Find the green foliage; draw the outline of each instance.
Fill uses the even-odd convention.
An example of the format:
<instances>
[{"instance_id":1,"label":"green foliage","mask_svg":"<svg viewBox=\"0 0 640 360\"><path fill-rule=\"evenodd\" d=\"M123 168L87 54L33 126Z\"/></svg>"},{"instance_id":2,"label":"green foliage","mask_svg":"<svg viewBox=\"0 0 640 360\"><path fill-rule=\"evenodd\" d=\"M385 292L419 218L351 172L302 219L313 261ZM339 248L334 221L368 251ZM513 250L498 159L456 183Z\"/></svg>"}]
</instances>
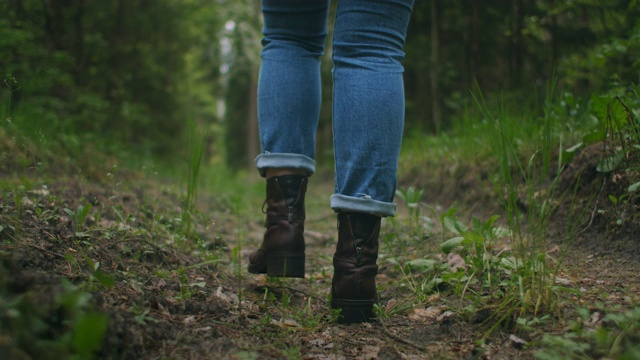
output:
<instances>
[{"instance_id":1,"label":"green foliage","mask_svg":"<svg viewBox=\"0 0 640 360\"><path fill-rule=\"evenodd\" d=\"M589 323L591 313L587 308L579 312L582 316L573 322L569 331L561 335L544 334L540 342L540 349L535 352L535 357L539 359L551 360L568 358L577 359L605 358L612 359L636 359L640 353L640 346L638 346L640 339L640 308L637 307L623 312L613 312L606 314L596 327Z\"/></svg>"},{"instance_id":2,"label":"green foliage","mask_svg":"<svg viewBox=\"0 0 640 360\"><path fill-rule=\"evenodd\" d=\"M207 135L199 132L195 124L191 122L189 130L189 157L186 183L186 193L182 210L181 218L182 222L182 230L185 236L189 238L195 237L193 223L196 216L197 210L196 206L199 182L200 180L200 171L205 147L204 142Z\"/></svg>"},{"instance_id":3,"label":"green foliage","mask_svg":"<svg viewBox=\"0 0 640 360\"><path fill-rule=\"evenodd\" d=\"M409 128L436 130L439 124L434 124L433 102L425 100L434 98L441 107L445 130L451 127L455 118L463 114L474 101L467 95L477 82L489 97L509 97L521 103L529 101L531 92L543 91L544 84L554 74L561 79L563 89L579 97L606 91L613 87L623 87L638 81L640 69L640 27L636 20L640 15L640 7L637 2L600 0L581 1L565 0L528 2L519 1L483 3L456 0L444 3L416 2L408 33L406 49L407 123ZM432 33L434 20L439 33L434 44ZM434 51L438 58L431 57Z\"/></svg>"},{"instance_id":4,"label":"green foliage","mask_svg":"<svg viewBox=\"0 0 640 360\"><path fill-rule=\"evenodd\" d=\"M85 205L79 205L75 212L67 208L63 209L70 217L75 225L76 232L76 236L81 237L87 236L82 233L83 226L84 228L85 221L90 212L93 206L89 203Z\"/></svg>"},{"instance_id":5,"label":"green foliage","mask_svg":"<svg viewBox=\"0 0 640 360\"><path fill-rule=\"evenodd\" d=\"M195 111L190 110L197 91L215 93L215 85L209 78L205 80L208 86L192 90L193 78L184 76L188 67L186 58L192 59L195 54L204 54L210 47L198 47L203 44L202 33L206 28L193 32L192 20L197 17L205 1L197 0L182 1L166 0L155 2L110 0L98 2L73 2L55 1L50 5L37 1L0 2L0 70L4 79L7 74L18 81L11 88L11 100L6 88L0 90L0 99L11 102L10 109L14 123L31 137L62 145L72 151L78 151L86 141L118 153L118 145L125 143L147 153L170 155L178 150L182 139L185 113L191 113L199 119L203 116L211 116L211 111L198 110L204 107L212 108L213 100L201 101ZM218 24L216 14L209 11L208 24ZM209 56L209 69L213 62ZM189 66L196 66L190 59Z\"/></svg>"},{"instance_id":6,"label":"green foliage","mask_svg":"<svg viewBox=\"0 0 640 360\"><path fill-rule=\"evenodd\" d=\"M13 354L25 353L35 358L44 359L56 359L60 358L77 359L90 359L101 346L109 321L106 314L92 310L90 305L91 295L72 284L64 279L51 304L44 306L34 300L35 295L28 293L17 295L10 295L0 288L0 333L9 335L12 340L8 347L14 346ZM54 318L48 315L49 310L54 311L58 314ZM6 346L3 351L7 350Z\"/></svg>"},{"instance_id":7,"label":"green foliage","mask_svg":"<svg viewBox=\"0 0 640 360\"><path fill-rule=\"evenodd\" d=\"M543 111L525 111L522 106L517 113L506 106L498 107L497 116L489 109L482 95L475 95L481 117L468 122L450 134L444 134L434 139L420 140L430 152L428 158L420 157L421 151L409 144L411 163L418 164L409 173L419 172L425 162L449 176L449 167L441 167L443 162L454 168L460 163L477 162L482 164L490 175L486 181L494 184L496 198L503 201L505 212L504 221L495 216L482 220L474 219L469 226L457 218L454 209L444 211L440 217L442 236L440 247L442 255L410 259L410 252L392 250L405 242L399 232L387 239L389 251L396 254L390 262L398 267L405 279L403 283L422 301L437 292L452 293L460 297L459 311L473 317L480 311L489 314L483 321L487 328L483 340L502 326L511 329L530 329L543 319L555 318L559 304L566 295L579 293L575 289L558 285L556 281L565 251L562 246L556 258L546 254L550 246L548 228L549 220L562 201L567 208L568 219L564 235L569 242L577 229L587 207L582 202L579 209L572 205L571 188L558 191L558 176L575 152L584 146L600 140L590 135L602 125L587 112L591 108L565 91L556 98L555 83L547 88ZM408 190L398 192L404 201ZM562 144L566 141L573 145L567 148ZM624 201L625 197L615 199L617 203ZM467 176L463 172L453 176ZM586 204L591 204L592 199L586 199ZM487 158L494 160L487 164Z\"/></svg>"},{"instance_id":8,"label":"green foliage","mask_svg":"<svg viewBox=\"0 0 640 360\"><path fill-rule=\"evenodd\" d=\"M635 88L613 91L609 94L592 97L592 107L594 115L600 120L604 135L601 139L604 143L604 149L597 166L597 172L610 173L620 168L623 163L632 164L640 158L640 117L636 110L640 103L640 97Z\"/></svg>"},{"instance_id":9,"label":"green foliage","mask_svg":"<svg viewBox=\"0 0 640 360\"><path fill-rule=\"evenodd\" d=\"M418 223L420 216L420 202L424 195L424 190L419 188L419 190L414 187L409 187L405 190L397 189L395 194L400 200L404 201L409 211L409 219L416 224Z\"/></svg>"}]
</instances>

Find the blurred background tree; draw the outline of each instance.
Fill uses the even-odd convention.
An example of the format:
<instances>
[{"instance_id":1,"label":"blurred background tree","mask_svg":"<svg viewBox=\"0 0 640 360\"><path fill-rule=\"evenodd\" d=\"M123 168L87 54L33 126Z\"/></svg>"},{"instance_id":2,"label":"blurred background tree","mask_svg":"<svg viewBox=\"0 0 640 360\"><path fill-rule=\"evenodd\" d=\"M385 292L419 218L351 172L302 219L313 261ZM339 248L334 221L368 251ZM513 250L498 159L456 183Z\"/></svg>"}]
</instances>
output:
<instances>
[{"instance_id":1,"label":"blurred background tree","mask_svg":"<svg viewBox=\"0 0 640 360\"><path fill-rule=\"evenodd\" d=\"M185 150L185 130L190 120L210 130L208 158L237 169L249 167L258 151L255 89L259 64L261 20L258 0L9 0L0 1L0 70L5 81L0 91L0 99L4 111L14 124L41 141L56 141L76 151L89 143L111 153L126 149L148 156L178 159ZM446 131L456 117L471 108L470 91L478 85L487 96L515 102L543 100L546 85L555 72L563 91L588 99L592 93L605 92L640 82L640 7L637 0L499 0L490 2L477 0L417 0L406 44L406 59L407 131L431 133ZM328 46L323 62L324 101L318 135L319 157L331 155L331 52Z\"/></svg>"}]
</instances>

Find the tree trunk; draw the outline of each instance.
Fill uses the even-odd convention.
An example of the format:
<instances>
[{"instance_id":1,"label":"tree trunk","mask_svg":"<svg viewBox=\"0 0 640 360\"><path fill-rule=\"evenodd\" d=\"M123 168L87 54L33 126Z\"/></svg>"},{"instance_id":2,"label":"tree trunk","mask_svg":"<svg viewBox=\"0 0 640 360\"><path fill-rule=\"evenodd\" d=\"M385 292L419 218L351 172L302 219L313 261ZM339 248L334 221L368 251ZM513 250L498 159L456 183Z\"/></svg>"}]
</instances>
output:
<instances>
[{"instance_id":1,"label":"tree trunk","mask_svg":"<svg viewBox=\"0 0 640 360\"><path fill-rule=\"evenodd\" d=\"M476 77L479 57L480 49L480 0L471 0L471 12L469 21L470 35L470 44L468 65L469 71L470 88L475 88L474 82L478 81Z\"/></svg>"},{"instance_id":2,"label":"tree trunk","mask_svg":"<svg viewBox=\"0 0 640 360\"><path fill-rule=\"evenodd\" d=\"M442 120L440 106L440 96L438 86L438 81L439 47L440 46L439 39L438 19L437 2L436 0L431 0L431 47L430 64L431 62L430 71L430 84L432 108L432 120L435 126L436 134L440 134L442 127Z\"/></svg>"},{"instance_id":3,"label":"tree trunk","mask_svg":"<svg viewBox=\"0 0 640 360\"><path fill-rule=\"evenodd\" d=\"M522 67L522 38L523 16L523 0L515 0L512 15L513 19L511 31L512 32L511 41L510 61L511 79L511 84L513 88L517 88L521 85Z\"/></svg>"},{"instance_id":4,"label":"tree trunk","mask_svg":"<svg viewBox=\"0 0 640 360\"><path fill-rule=\"evenodd\" d=\"M555 68L558 55L558 41L557 28L558 28L557 21L557 15L555 14L551 16L551 27L550 36L551 46L550 57L549 62L552 68L548 70L550 74ZM551 4L550 8L555 9L556 4L556 0L551 0Z\"/></svg>"},{"instance_id":5,"label":"tree trunk","mask_svg":"<svg viewBox=\"0 0 640 360\"><path fill-rule=\"evenodd\" d=\"M86 80L84 74L85 62L84 39L84 26L83 22L84 18L85 2L84 0L77 0L76 11L74 19L75 34L75 39L74 50L76 62L75 67L75 73L74 73L76 84L80 85L84 85Z\"/></svg>"}]
</instances>

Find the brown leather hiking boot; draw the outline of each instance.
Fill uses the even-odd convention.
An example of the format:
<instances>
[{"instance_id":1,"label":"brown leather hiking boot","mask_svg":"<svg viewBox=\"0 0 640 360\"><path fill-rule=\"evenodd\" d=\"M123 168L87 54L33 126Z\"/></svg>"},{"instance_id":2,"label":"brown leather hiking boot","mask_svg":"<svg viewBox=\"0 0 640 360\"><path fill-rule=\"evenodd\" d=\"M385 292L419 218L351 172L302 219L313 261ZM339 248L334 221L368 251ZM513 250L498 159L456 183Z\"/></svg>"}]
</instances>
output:
<instances>
[{"instance_id":1,"label":"brown leather hiking boot","mask_svg":"<svg viewBox=\"0 0 640 360\"><path fill-rule=\"evenodd\" d=\"M261 247L250 256L248 269L249 273L265 273L269 276L276 277L304 277L305 269L305 259L304 224L305 216L304 199L307 187L308 176L300 175L277 176L267 179L265 204L267 205L265 225L266 229Z\"/></svg>"},{"instance_id":2,"label":"brown leather hiking boot","mask_svg":"<svg viewBox=\"0 0 640 360\"><path fill-rule=\"evenodd\" d=\"M341 309L338 323L357 323L369 321L373 316L373 306L377 299L377 293L375 279L378 269L376 262L378 254L378 240L380 229L380 217L362 213L348 213L340 212L338 216L338 241L333 260L334 270L331 292L331 307L335 309Z\"/></svg>"}]
</instances>

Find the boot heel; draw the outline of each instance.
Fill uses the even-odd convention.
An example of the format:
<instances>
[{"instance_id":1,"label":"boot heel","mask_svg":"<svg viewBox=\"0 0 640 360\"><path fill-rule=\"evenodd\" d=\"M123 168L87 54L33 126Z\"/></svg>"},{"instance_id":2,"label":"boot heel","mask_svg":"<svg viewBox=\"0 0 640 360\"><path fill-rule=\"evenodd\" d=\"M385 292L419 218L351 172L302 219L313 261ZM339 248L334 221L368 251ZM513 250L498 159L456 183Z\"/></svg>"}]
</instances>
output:
<instances>
[{"instance_id":1,"label":"boot heel","mask_svg":"<svg viewBox=\"0 0 640 360\"><path fill-rule=\"evenodd\" d=\"M341 324L348 324L368 322L375 317L373 310L374 301L362 300L353 300L339 299L331 303L334 309L341 309L337 322Z\"/></svg>"},{"instance_id":2,"label":"boot heel","mask_svg":"<svg viewBox=\"0 0 640 360\"><path fill-rule=\"evenodd\" d=\"M304 253L292 253L288 252L286 253L270 253L267 257L267 275L273 277L289 277L304 278L305 270L305 257Z\"/></svg>"}]
</instances>

